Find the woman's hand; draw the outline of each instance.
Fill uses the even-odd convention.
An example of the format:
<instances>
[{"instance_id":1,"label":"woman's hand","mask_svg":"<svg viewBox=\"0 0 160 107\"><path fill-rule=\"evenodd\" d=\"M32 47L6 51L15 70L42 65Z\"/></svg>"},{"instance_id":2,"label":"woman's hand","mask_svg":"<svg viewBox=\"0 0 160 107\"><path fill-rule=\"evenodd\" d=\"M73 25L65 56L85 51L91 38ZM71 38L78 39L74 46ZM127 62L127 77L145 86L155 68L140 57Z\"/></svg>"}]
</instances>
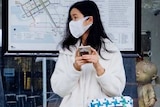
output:
<instances>
[{"instance_id":1,"label":"woman's hand","mask_svg":"<svg viewBox=\"0 0 160 107\"><path fill-rule=\"evenodd\" d=\"M81 71L81 66L86 63L88 62L81 57L83 56L80 56L78 49L76 50L75 61L73 65L76 70Z\"/></svg>"},{"instance_id":2,"label":"woman's hand","mask_svg":"<svg viewBox=\"0 0 160 107\"><path fill-rule=\"evenodd\" d=\"M91 48L91 55L84 55L83 54L82 59L86 60L88 63L93 63L93 65L95 68L97 72L98 77L99 76L102 75L105 71L105 70L101 65L99 62L99 55L95 49L93 48Z\"/></svg>"},{"instance_id":3,"label":"woman's hand","mask_svg":"<svg viewBox=\"0 0 160 107\"><path fill-rule=\"evenodd\" d=\"M82 65L86 63L93 63L93 65L95 68L97 72L98 77L99 76L102 75L105 71L103 67L100 65L99 60L99 55L95 49L91 47L91 54L89 55L83 55L80 57L78 58L82 60L82 61L79 60L81 63L78 64Z\"/></svg>"},{"instance_id":4,"label":"woman's hand","mask_svg":"<svg viewBox=\"0 0 160 107\"><path fill-rule=\"evenodd\" d=\"M97 52L94 48L91 47L91 54L89 55L87 54L82 56L82 59L87 61L87 63L93 63L94 67L99 61L99 56Z\"/></svg>"}]
</instances>

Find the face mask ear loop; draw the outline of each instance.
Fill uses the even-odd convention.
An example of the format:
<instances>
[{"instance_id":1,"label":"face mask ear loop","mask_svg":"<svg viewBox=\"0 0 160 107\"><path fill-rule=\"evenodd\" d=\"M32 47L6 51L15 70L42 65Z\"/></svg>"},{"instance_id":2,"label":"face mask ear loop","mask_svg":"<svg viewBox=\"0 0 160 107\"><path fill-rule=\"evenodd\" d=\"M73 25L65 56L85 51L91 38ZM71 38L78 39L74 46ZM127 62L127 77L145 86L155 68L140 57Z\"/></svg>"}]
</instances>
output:
<instances>
[{"instance_id":1,"label":"face mask ear loop","mask_svg":"<svg viewBox=\"0 0 160 107\"><path fill-rule=\"evenodd\" d=\"M88 20L90 16L86 16L85 19L86 20Z\"/></svg>"},{"instance_id":2,"label":"face mask ear loop","mask_svg":"<svg viewBox=\"0 0 160 107\"><path fill-rule=\"evenodd\" d=\"M84 21L88 20L90 16L85 16L84 19ZM94 23L92 22L90 25L92 25Z\"/></svg>"}]
</instances>

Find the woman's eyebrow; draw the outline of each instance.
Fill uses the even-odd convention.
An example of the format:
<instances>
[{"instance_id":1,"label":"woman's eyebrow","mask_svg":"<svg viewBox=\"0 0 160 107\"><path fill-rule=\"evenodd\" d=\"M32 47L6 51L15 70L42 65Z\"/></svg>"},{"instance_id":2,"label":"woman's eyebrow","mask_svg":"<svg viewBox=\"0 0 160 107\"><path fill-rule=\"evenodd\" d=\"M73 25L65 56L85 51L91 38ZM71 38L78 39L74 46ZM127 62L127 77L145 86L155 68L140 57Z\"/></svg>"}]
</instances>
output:
<instances>
[{"instance_id":1,"label":"woman's eyebrow","mask_svg":"<svg viewBox=\"0 0 160 107\"><path fill-rule=\"evenodd\" d=\"M78 15L75 13L74 14L70 15L74 17Z\"/></svg>"}]
</instances>

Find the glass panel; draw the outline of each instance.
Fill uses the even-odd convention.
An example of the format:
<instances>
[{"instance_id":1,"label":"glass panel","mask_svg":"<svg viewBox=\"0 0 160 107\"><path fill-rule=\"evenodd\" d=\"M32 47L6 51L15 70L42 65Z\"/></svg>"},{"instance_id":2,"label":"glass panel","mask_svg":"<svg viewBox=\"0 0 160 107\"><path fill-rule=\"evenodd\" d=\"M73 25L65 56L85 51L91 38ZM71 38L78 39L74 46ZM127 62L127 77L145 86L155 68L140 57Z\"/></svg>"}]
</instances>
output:
<instances>
[{"instance_id":1,"label":"glass panel","mask_svg":"<svg viewBox=\"0 0 160 107\"><path fill-rule=\"evenodd\" d=\"M2 75L3 79L3 83L6 103L6 105L10 105L7 101L10 97L10 100L15 100L13 95L16 95L16 101L15 106L18 107L29 107L42 106L43 104L43 94L42 96L43 88L43 78L45 78L42 74L42 60L37 60L37 58L35 57L4 57L3 60L3 64L4 66ZM47 60L46 64L47 66L46 72L47 76L47 90L46 95L47 93L47 99L46 99L48 106L52 107L54 105L58 106L61 100L61 99L58 95L54 94L51 88L50 83L50 78L54 70L54 67L56 62L53 60Z\"/></svg>"},{"instance_id":2,"label":"glass panel","mask_svg":"<svg viewBox=\"0 0 160 107\"><path fill-rule=\"evenodd\" d=\"M42 71L41 62L35 63L35 58L33 57L4 57L4 61L3 78L4 90L5 96L8 96L8 94L16 94L16 102L18 106L19 107L23 107L24 105L29 106L36 104L36 106L41 105L42 105Z\"/></svg>"}]
</instances>

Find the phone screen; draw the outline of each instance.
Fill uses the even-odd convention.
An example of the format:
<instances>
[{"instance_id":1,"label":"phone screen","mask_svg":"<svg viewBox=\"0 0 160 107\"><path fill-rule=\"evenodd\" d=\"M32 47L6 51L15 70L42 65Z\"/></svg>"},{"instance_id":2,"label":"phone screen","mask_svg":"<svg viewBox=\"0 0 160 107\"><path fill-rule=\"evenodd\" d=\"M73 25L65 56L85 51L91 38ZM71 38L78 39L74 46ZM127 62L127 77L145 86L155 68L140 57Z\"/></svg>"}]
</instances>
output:
<instances>
[{"instance_id":1,"label":"phone screen","mask_svg":"<svg viewBox=\"0 0 160 107\"><path fill-rule=\"evenodd\" d=\"M83 46L79 47L79 52L80 56L88 54L91 54L91 51L90 46Z\"/></svg>"}]
</instances>

